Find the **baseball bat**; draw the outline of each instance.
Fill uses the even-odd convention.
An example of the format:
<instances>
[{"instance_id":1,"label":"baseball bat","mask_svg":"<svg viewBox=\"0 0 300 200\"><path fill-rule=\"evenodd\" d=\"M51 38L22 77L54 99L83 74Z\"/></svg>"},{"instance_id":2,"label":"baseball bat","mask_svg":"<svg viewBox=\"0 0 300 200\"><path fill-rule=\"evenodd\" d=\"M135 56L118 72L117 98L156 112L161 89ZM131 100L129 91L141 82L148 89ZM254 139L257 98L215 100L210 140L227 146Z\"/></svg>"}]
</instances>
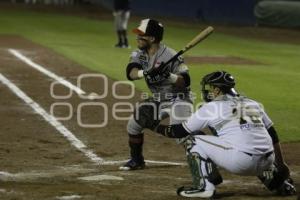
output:
<instances>
[{"instance_id":1,"label":"baseball bat","mask_svg":"<svg viewBox=\"0 0 300 200\"><path fill-rule=\"evenodd\" d=\"M208 27L204 30L201 32L188 43L184 48L182 53L186 52L187 51L192 48L205 39L213 32L214 28L211 26Z\"/></svg>"},{"instance_id":2,"label":"baseball bat","mask_svg":"<svg viewBox=\"0 0 300 200\"><path fill-rule=\"evenodd\" d=\"M214 28L211 26L208 27L202 31L190 41L187 45L171 58L165 63L156 70L162 69L169 64L178 58L178 57L192 48L205 39L213 32Z\"/></svg>"}]
</instances>

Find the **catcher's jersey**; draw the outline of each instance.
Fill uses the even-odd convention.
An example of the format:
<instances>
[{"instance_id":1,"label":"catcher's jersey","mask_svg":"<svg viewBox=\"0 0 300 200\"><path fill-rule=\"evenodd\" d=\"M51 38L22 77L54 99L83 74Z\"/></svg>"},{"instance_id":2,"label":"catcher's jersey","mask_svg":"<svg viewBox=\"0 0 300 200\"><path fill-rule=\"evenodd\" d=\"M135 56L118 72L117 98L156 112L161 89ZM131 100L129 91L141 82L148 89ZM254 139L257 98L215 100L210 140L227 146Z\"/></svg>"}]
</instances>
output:
<instances>
[{"instance_id":1,"label":"catcher's jersey","mask_svg":"<svg viewBox=\"0 0 300 200\"><path fill-rule=\"evenodd\" d=\"M205 104L190 117L187 121L183 122L183 127L190 133L195 132L207 127L213 130L216 135L239 150L245 152L255 154L263 154L273 150L272 140L267 130L273 123L264 111L261 105L255 101L245 97L233 97L229 95L223 95L218 97L213 101Z\"/></svg>"},{"instance_id":2,"label":"catcher's jersey","mask_svg":"<svg viewBox=\"0 0 300 200\"><path fill-rule=\"evenodd\" d=\"M130 58L130 63L137 63L141 65L144 71L149 71L153 67L157 67L163 62L165 63L177 53L172 49L161 43L158 51L150 58L145 51L139 50L133 51ZM171 99L179 93L183 93L187 96L189 96L190 88L186 87L184 90L176 88L174 84L173 84L167 79L160 75L159 75L154 78L150 80L146 79L147 84L152 93L162 101ZM188 72L188 68L184 63L182 57L180 57L169 65L170 69L170 72L175 74L183 72Z\"/></svg>"}]
</instances>

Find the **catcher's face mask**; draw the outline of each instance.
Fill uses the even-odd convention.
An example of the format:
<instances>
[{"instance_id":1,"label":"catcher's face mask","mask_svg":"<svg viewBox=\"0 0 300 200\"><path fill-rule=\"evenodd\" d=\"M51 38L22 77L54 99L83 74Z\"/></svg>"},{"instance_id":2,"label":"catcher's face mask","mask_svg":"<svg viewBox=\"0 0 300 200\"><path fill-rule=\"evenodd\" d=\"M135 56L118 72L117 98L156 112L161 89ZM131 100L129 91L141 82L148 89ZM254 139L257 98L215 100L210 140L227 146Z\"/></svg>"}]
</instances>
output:
<instances>
[{"instance_id":1,"label":"catcher's face mask","mask_svg":"<svg viewBox=\"0 0 300 200\"><path fill-rule=\"evenodd\" d=\"M216 96L214 91L215 91L216 88L215 87L208 84L202 84L201 82L202 87L201 89L202 97L205 102L209 102L215 99Z\"/></svg>"},{"instance_id":2,"label":"catcher's face mask","mask_svg":"<svg viewBox=\"0 0 300 200\"><path fill-rule=\"evenodd\" d=\"M224 71L217 71L206 75L202 78L201 83L202 87L201 92L202 90L202 96L203 100L207 102L211 101L217 96L221 90L223 94L229 94L233 96L234 96L238 95L234 88L235 84L235 81L233 77L228 73Z\"/></svg>"}]
</instances>

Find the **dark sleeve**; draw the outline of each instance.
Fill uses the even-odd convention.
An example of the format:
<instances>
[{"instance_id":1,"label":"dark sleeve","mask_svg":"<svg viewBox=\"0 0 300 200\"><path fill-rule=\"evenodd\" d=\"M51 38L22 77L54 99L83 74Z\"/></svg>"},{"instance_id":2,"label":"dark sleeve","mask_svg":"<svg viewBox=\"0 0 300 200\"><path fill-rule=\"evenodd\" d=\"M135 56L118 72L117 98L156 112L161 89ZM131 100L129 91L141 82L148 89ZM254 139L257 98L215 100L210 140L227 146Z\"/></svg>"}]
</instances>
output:
<instances>
[{"instance_id":1,"label":"dark sleeve","mask_svg":"<svg viewBox=\"0 0 300 200\"><path fill-rule=\"evenodd\" d=\"M130 77L130 73L133 68L136 68L142 70L142 65L138 63L129 63L127 66L126 71L126 75L128 80L132 81L134 80Z\"/></svg>"},{"instance_id":2,"label":"dark sleeve","mask_svg":"<svg viewBox=\"0 0 300 200\"><path fill-rule=\"evenodd\" d=\"M279 142L278 134L277 133L274 127L272 126L268 129L267 129L270 136L271 136L273 144L275 144Z\"/></svg>"},{"instance_id":3,"label":"dark sleeve","mask_svg":"<svg viewBox=\"0 0 300 200\"><path fill-rule=\"evenodd\" d=\"M156 128L156 132L157 132L167 137L172 138L182 138L188 136L190 133L186 131L182 124L173 124L175 125L170 125L168 126L164 125L160 125Z\"/></svg>"},{"instance_id":4,"label":"dark sleeve","mask_svg":"<svg viewBox=\"0 0 300 200\"><path fill-rule=\"evenodd\" d=\"M190 77L188 72L180 72L179 74L183 77L185 85L185 87L191 86L190 85Z\"/></svg>"}]
</instances>

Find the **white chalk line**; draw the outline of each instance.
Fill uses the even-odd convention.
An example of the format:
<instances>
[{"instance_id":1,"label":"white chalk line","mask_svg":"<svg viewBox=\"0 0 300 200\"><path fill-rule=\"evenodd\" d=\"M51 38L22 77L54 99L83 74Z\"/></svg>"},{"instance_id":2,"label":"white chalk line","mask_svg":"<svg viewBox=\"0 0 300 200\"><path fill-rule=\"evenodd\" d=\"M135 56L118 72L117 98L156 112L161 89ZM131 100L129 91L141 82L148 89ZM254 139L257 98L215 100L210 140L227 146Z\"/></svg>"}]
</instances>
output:
<instances>
[{"instance_id":1,"label":"white chalk line","mask_svg":"<svg viewBox=\"0 0 300 200\"><path fill-rule=\"evenodd\" d=\"M30 66L44 74L60 83L60 84L64 85L74 91L78 94L81 95L87 93L84 91L80 88L74 85L68 81L59 76L52 72L46 69L42 66L38 64L33 62L33 61L22 54L18 51L14 49L8 49L9 53L10 53L21 60L22 61Z\"/></svg>"},{"instance_id":2,"label":"white chalk line","mask_svg":"<svg viewBox=\"0 0 300 200\"><path fill-rule=\"evenodd\" d=\"M0 81L5 85L16 95L20 98L28 105L37 113L40 115L50 124L60 133L75 147L80 151L87 157L96 164L101 164L102 161L103 163L103 159L99 157L86 147L80 140L76 138L76 136L72 134L72 132L67 129L63 124L58 121L57 121L55 117L47 113L39 104L34 101L22 91L15 85L0 73Z\"/></svg>"},{"instance_id":3,"label":"white chalk line","mask_svg":"<svg viewBox=\"0 0 300 200\"><path fill-rule=\"evenodd\" d=\"M18 51L14 49L11 48L7 50L13 55L30 66L34 68L44 74L62 84L74 91L78 94L85 94L87 93L80 88L67 81L61 77L52 72L48 70L44 67L36 63L35 63L30 59ZM145 160L147 163L158 164L177 165L185 165L184 163L172 162L163 161ZM127 160L119 161L104 161L102 158L103 162L100 164L105 165L115 165L127 162ZM56 118L52 116L54 119ZM75 134L70 133L73 135ZM69 129L68 132L70 132ZM91 153L93 152L88 152Z\"/></svg>"},{"instance_id":4,"label":"white chalk line","mask_svg":"<svg viewBox=\"0 0 300 200\"><path fill-rule=\"evenodd\" d=\"M170 165L178 166L182 166L186 165L185 163L177 162L162 161L146 160L145 161L147 164L149 164L147 163L151 164ZM101 164L105 165L118 165L124 163L125 163L129 160L122 160L118 161L106 161Z\"/></svg>"},{"instance_id":5,"label":"white chalk line","mask_svg":"<svg viewBox=\"0 0 300 200\"><path fill-rule=\"evenodd\" d=\"M60 133L75 147L96 164L109 165L115 165L123 163L124 163L128 160L118 161L106 161L105 162L103 158L97 156L92 150L87 149L86 145L81 142L78 138L53 116L46 112L39 104L34 101L20 89L14 84L6 78L0 73L0 81L4 84L15 94L20 98L27 104L36 112L40 115L50 124ZM176 165L184 165L184 163L174 162L160 161L146 160L147 163L157 164Z\"/></svg>"},{"instance_id":6,"label":"white chalk line","mask_svg":"<svg viewBox=\"0 0 300 200\"><path fill-rule=\"evenodd\" d=\"M57 195L56 199L59 200L70 200L81 199L81 196L79 195L66 195L68 196L64 196L58 197Z\"/></svg>"}]
</instances>

